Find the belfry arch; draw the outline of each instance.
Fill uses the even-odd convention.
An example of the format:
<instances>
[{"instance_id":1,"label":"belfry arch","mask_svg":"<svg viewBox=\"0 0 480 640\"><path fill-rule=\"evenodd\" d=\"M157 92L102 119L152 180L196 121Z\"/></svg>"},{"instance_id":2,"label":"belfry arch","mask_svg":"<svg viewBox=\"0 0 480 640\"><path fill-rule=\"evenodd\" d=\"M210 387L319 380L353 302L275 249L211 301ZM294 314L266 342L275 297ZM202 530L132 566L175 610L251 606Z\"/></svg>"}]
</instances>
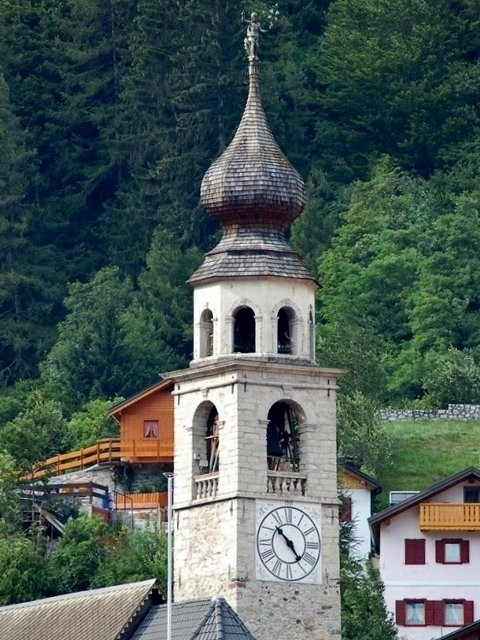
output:
<instances>
[{"instance_id":1,"label":"belfry arch","mask_svg":"<svg viewBox=\"0 0 480 640\"><path fill-rule=\"evenodd\" d=\"M268 469L274 471L292 471L296 472L300 471L301 459L300 428L304 418L303 413L299 406L294 403L287 401L278 401L271 406L268 412L267 418L266 449Z\"/></svg>"},{"instance_id":2,"label":"belfry arch","mask_svg":"<svg viewBox=\"0 0 480 640\"><path fill-rule=\"evenodd\" d=\"M193 420L194 450L198 456L198 473L213 473L219 471L220 451L219 414L215 405L211 401L206 401L201 403L195 412Z\"/></svg>"},{"instance_id":3,"label":"belfry arch","mask_svg":"<svg viewBox=\"0 0 480 640\"><path fill-rule=\"evenodd\" d=\"M233 353L252 353L256 351L256 322L255 313L251 307L247 306L242 306L233 311Z\"/></svg>"}]
</instances>

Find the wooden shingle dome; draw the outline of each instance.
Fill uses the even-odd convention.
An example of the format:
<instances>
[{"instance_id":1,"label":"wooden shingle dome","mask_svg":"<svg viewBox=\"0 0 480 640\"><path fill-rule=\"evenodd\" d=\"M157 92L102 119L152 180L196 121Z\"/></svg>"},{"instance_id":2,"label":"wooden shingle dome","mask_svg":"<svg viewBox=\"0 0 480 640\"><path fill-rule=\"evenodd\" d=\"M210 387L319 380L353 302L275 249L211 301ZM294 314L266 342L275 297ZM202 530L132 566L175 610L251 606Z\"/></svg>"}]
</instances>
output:
<instances>
[{"instance_id":1,"label":"wooden shingle dome","mask_svg":"<svg viewBox=\"0 0 480 640\"><path fill-rule=\"evenodd\" d=\"M204 176L201 188L201 201L206 210L224 225L235 224L265 224L271 227L284 228L300 215L305 205L305 186L300 176L284 155L275 141L269 128L261 102L259 88L258 63L250 64L249 94L241 121L231 143L220 157L213 163Z\"/></svg>"}]
</instances>

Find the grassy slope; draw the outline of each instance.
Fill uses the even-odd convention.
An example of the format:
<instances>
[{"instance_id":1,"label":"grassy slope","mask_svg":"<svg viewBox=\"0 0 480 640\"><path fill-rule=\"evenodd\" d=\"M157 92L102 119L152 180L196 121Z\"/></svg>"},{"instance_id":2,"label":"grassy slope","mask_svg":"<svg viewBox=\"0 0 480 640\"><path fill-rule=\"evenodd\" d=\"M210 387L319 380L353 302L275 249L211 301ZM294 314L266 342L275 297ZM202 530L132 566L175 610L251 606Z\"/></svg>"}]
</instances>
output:
<instances>
[{"instance_id":1,"label":"grassy slope","mask_svg":"<svg viewBox=\"0 0 480 640\"><path fill-rule=\"evenodd\" d=\"M378 499L378 507L382 508L388 505L389 490L413 490L424 489L434 482L468 466L480 466L480 421L458 421L454 420L436 421L419 421L402 421L386 423L386 427L392 438L392 449L393 459L391 468L383 472L378 479L382 486L382 492Z\"/></svg>"}]
</instances>

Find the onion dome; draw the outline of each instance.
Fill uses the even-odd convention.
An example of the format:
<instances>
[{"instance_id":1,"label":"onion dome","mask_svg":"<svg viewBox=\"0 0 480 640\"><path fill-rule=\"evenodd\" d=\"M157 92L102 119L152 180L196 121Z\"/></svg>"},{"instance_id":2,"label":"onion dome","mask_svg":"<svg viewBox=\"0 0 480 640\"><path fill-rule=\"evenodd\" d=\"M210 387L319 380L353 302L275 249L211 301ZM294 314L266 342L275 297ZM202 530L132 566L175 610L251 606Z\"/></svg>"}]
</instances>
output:
<instances>
[{"instance_id":1,"label":"onion dome","mask_svg":"<svg viewBox=\"0 0 480 640\"><path fill-rule=\"evenodd\" d=\"M208 212L223 224L262 223L284 228L303 212L305 201L305 186L300 176L281 151L274 139L267 122L260 99L258 65L256 61L250 64L249 94L243 116L232 141L224 152L210 167L203 178L201 189L201 202Z\"/></svg>"},{"instance_id":2,"label":"onion dome","mask_svg":"<svg viewBox=\"0 0 480 640\"><path fill-rule=\"evenodd\" d=\"M194 286L210 281L231 278L251 278L276 277L316 281L303 265L299 255L289 246L285 236L286 227L302 212L305 202L305 186L300 176L292 166L277 145L269 128L260 100L258 65L258 40L262 30L256 18L256 14L252 13L244 43L249 63L249 93L242 119L230 144L221 156L210 167L204 177L201 188L201 202L209 213L220 221L223 227L223 235L218 245L206 254L204 262L188 281Z\"/></svg>"}]
</instances>

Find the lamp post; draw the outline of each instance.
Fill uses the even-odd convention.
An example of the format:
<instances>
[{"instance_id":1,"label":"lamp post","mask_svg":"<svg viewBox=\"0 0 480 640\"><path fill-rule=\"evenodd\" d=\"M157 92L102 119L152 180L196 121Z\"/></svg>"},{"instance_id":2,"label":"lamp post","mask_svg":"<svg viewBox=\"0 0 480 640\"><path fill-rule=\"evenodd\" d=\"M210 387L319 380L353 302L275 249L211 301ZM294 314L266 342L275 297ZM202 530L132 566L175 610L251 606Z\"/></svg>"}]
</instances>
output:
<instances>
[{"instance_id":1,"label":"lamp post","mask_svg":"<svg viewBox=\"0 0 480 640\"><path fill-rule=\"evenodd\" d=\"M167 640L171 640L172 630L172 620L171 616L172 610L172 544L173 522L173 510L172 506L173 502L173 486L174 474L171 472L167 472L163 474L167 479L168 502L167 503L167 517L168 521L167 525Z\"/></svg>"}]
</instances>

